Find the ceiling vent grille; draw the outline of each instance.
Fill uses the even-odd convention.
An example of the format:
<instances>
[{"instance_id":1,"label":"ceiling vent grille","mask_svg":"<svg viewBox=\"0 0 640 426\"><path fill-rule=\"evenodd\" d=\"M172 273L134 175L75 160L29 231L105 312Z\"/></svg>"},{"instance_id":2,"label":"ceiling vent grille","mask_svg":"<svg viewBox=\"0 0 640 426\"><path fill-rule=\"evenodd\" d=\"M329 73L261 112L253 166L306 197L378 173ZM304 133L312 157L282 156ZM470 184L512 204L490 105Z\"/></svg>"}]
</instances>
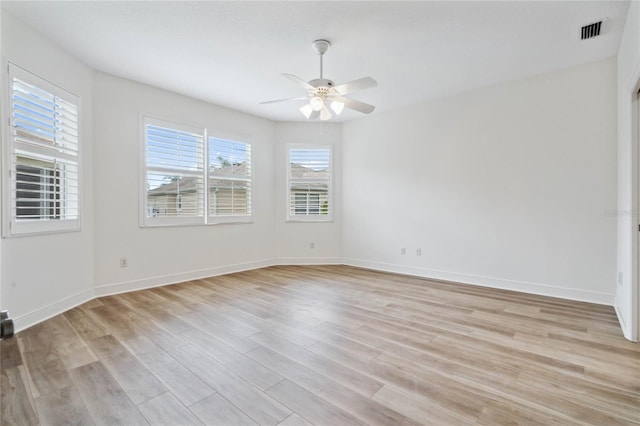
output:
<instances>
[{"instance_id":1,"label":"ceiling vent grille","mask_svg":"<svg viewBox=\"0 0 640 426\"><path fill-rule=\"evenodd\" d=\"M581 29L581 40L583 40L599 36L601 33L602 21L598 22L583 26Z\"/></svg>"}]
</instances>

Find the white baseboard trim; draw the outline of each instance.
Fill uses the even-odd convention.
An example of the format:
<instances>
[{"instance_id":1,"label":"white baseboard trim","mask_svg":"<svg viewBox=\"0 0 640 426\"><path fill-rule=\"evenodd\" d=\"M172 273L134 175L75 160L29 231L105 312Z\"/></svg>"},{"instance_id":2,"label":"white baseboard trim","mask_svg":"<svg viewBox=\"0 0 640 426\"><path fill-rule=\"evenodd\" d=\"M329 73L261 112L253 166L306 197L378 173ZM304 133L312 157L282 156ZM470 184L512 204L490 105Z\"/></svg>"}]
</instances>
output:
<instances>
[{"instance_id":1,"label":"white baseboard trim","mask_svg":"<svg viewBox=\"0 0 640 426\"><path fill-rule=\"evenodd\" d=\"M222 266L175 274L154 277L118 283L109 284L96 287L96 297L111 295L178 283L182 282L255 269L278 265L311 265L334 264L342 264L342 258L276 258Z\"/></svg>"},{"instance_id":2,"label":"white baseboard trim","mask_svg":"<svg viewBox=\"0 0 640 426\"><path fill-rule=\"evenodd\" d=\"M463 274L359 259L332 257L321 258L301 257L288 257L268 259L209 268L186 272L103 285L73 295L15 319L15 327L18 332L93 299L99 297L139 290L232 273L279 265L337 265L341 264L388 272L410 275L419 277L508 290L614 306L622 326L624 323L614 302L614 295L585 291L542 284ZM628 328L623 326L622 329L627 339L631 339L627 334Z\"/></svg>"},{"instance_id":3,"label":"white baseboard trim","mask_svg":"<svg viewBox=\"0 0 640 426\"><path fill-rule=\"evenodd\" d=\"M14 324L15 332L21 331L53 317L91 300L95 297L95 292L93 288L91 288L65 298L59 301L52 303L27 314L14 318Z\"/></svg>"},{"instance_id":4,"label":"white baseboard trim","mask_svg":"<svg viewBox=\"0 0 640 426\"><path fill-rule=\"evenodd\" d=\"M635 334L633 327L629 327L625 320L625 318L620 311L619 307L618 307L617 303L613 305L624 336L628 340L634 342L640 342L640 335Z\"/></svg>"},{"instance_id":5,"label":"white baseboard trim","mask_svg":"<svg viewBox=\"0 0 640 426\"><path fill-rule=\"evenodd\" d=\"M435 270L420 267L408 266L350 258L343 258L343 264L352 266L421 277L431 279L455 282L465 284L509 290L540 295L613 306L615 295L574 289L557 286L496 278L479 276Z\"/></svg>"},{"instance_id":6,"label":"white baseboard trim","mask_svg":"<svg viewBox=\"0 0 640 426\"><path fill-rule=\"evenodd\" d=\"M96 287L96 297L100 297L167 285L221 275L272 266L275 263L270 259L262 260L203 269L181 273L174 274L141 279L118 283L109 284Z\"/></svg>"},{"instance_id":7,"label":"white baseboard trim","mask_svg":"<svg viewBox=\"0 0 640 426\"><path fill-rule=\"evenodd\" d=\"M631 335L630 334L630 330L625 321L624 317L621 313L617 304L614 304L614 308L616 313L617 318L620 324L624 337L629 340L633 340Z\"/></svg>"},{"instance_id":8,"label":"white baseboard trim","mask_svg":"<svg viewBox=\"0 0 640 426\"><path fill-rule=\"evenodd\" d=\"M336 257L317 258L305 257L289 257L285 258L275 258L273 265L277 265L281 266L286 265L338 265L343 264L342 258Z\"/></svg>"}]
</instances>

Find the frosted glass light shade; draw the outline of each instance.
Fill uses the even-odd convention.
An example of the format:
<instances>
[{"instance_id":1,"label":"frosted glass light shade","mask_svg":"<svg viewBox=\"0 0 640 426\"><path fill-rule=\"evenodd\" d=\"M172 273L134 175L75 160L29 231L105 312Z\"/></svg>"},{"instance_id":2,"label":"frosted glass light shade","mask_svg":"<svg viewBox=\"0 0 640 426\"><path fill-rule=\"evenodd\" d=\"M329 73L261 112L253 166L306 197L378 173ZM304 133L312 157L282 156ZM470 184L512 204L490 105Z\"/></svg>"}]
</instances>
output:
<instances>
[{"instance_id":1,"label":"frosted glass light shade","mask_svg":"<svg viewBox=\"0 0 640 426\"><path fill-rule=\"evenodd\" d=\"M306 104L298 110L308 119L313 111L313 109L310 104Z\"/></svg>"},{"instance_id":2,"label":"frosted glass light shade","mask_svg":"<svg viewBox=\"0 0 640 426\"><path fill-rule=\"evenodd\" d=\"M344 108L344 103L337 101L332 101L330 105L331 109L335 112L336 115L340 115Z\"/></svg>"},{"instance_id":3,"label":"frosted glass light shade","mask_svg":"<svg viewBox=\"0 0 640 426\"><path fill-rule=\"evenodd\" d=\"M331 112L325 107L324 107L320 113L320 120L325 121L329 120L332 116Z\"/></svg>"},{"instance_id":4,"label":"frosted glass light shade","mask_svg":"<svg viewBox=\"0 0 640 426\"><path fill-rule=\"evenodd\" d=\"M314 111L318 111L322 110L324 106L324 102L322 98L315 96L310 99L309 104Z\"/></svg>"}]
</instances>

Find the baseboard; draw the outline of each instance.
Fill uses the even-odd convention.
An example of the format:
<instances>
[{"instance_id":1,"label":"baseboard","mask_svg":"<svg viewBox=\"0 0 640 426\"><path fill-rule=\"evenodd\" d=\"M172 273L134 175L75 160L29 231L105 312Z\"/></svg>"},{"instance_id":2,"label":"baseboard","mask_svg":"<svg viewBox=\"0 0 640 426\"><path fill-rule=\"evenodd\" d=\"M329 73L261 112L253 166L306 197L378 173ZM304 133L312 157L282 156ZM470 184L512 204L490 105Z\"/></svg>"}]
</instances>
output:
<instances>
[{"instance_id":1,"label":"baseboard","mask_svg":"<svg viewBox=\"0 0 640 426\"><path fill-rule=\"evenodd\" d=\"M278 265L283 265L342 264L342 258L277 258L215 267L181 273L154 277L118 283L109 284L96 287L96 297L104 296L139 290L204 278Z\"/></svg>"},{"instance_id":2,"label":"baseboard","mask_svg":"<svg viewBox=\"0 0 640 426\"><path fill-rule=\"evenodd\" d=\"M145 289L215 276L278 265L336 265L340 264L376 270L460 283L515 291L614 306L619 319L624 323L614 303L614 295L585 291L542 284L478 276L400 265L349 258L329 257L323 258L301 257L288 257L268 259L209 268L186 272L104 285L95 287L46 306L28 314L15 318L16 331L20 331L84 303L98 297ZM621 327L627 339L627 327Z\"/></svg>"},{"instance_id":3,"label":"baseboard","mask_svg":"<svg viewBox=\"0 0 640 426\"><path fill-rule=\"evenodd\" d=\"M621 313L617 304L615 303L614 302L614 307L617 318L621 327L621 329L625 338L629 340L632 340L630 333L630 330L625 321L624 317Z\"/></svg>"},{"instance_id":4,"label":"baseboard","mask_svg":"<svg viewBox=\"0 0 640 426\"><path fill-rule=\"evenodd\" d=\"M634 331L632 327L629 327L625 320L624 316L621 313L617 304L614 304L614 308L623 334L626 339L635 342L640 342L640 336L634 335Z\"/></svg>"},{"instance_id":5,"label":"baseboard","mask_svg":"<svg viewBox=\"0 0 640 426\"><path fill-rule=\"evenodd\" d=\"M204 278L255 269L266 267L274 265L273 259L262 260L203 269L181 273L173 274L123 282L104 285L95 287L96 297L104 296L139 290Z\"/></svg>"},{"instance_id":6,"label":"baseboard","mask_svg":"<svg viewBox=\"0 0 640 426\"><path fill-rule=\"evenodd\" d=\"M45 306L27 314L19 317L14 318L14 323L15 331L18 332L44 321L82 304L95 298L95 292L93 288L81 292Z\"/></svg>"},{"instance_id":7,"label":"baseboard","mask_svg":"<svg viewBox=\"0 0 640 426\"><path fill-rule=\"evenodd\" d=\"M160 276L103 285L82 292L36 310L20 317L14 318L15 330L18 332L48 319L91 300L97 297L105 296L173 284L193 280L267 267L277 265L300 265L323 264L341 264L341 258L276 258L235 264L203 269L181 273Z\"/></svg>"},{"instance_id":8,"label":"baseboard","mask_svg":"<svg viewBox=\"0 0 640 426\"><path fill-rule=\"evenodd\" d=\"M496 288L559 298L613 306L616 295L579 290L557 286L496 278L449 272L418 267L408 266L348 258L344 258L342 263L346 265L421 277L426 278L486 287Z\"/></svg>"},{"instance_id":9,"label":"baseboard","mask_svg":"<svg viewBox=\"0 0 640 426\"><path fill-rule=\"evenodd\" d=\"M343 259L338 257L315 258L307 257L289 257L285 258L275 258L273 265L338 265L343 264Z\"/></svg>"}]
</instances>

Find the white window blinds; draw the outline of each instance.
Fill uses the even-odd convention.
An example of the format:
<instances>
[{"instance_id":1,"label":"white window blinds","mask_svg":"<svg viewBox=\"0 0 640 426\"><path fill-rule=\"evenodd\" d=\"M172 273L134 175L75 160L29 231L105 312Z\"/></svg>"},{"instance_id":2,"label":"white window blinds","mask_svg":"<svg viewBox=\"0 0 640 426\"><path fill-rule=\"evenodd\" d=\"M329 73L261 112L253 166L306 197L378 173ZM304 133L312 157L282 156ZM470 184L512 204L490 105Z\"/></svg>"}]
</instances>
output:
<instances>
[{"instance_id":1,"label":"white window blinds","mask_svg":"<svg viewBox=\"0 0 640 426\"><path fill-rule=\"evenodd\" d=\"M331 147L305 147L289 147L288 176L288 220L331 220L332 216L331 159Z\"/></svg>"},{"instance_id":2,"label":"white window blinds","mask_svg":"<svg viewBox=\"0 0 640 426\"><path fill-rule=\"evenodd\" d=\"M209 215L213 221L232 216L251 217L252 211L251 144L232 141L211 137L209 137Z\"/></svg>"},{"instance_id":3,"label":"white window blinds","mask_svg":"<svg viewBox=\"0 0 640 426\"><path fill-rule=\"evenodd\" d=\"M195 128L144 117L144 159L143 172L144 190L141 224L147 226L196 225L232 222L248 222L252 220L252 183L251 144L207 136L207 130L203 128Z\"/></svg>"},{"instance_id":4,"label":"white window blinds","mask_svg":"<svg viewBox=\"0 0 640 426\"><path fill-rule=\"evenodd\" d=\"M191 129L181 125L160 122L146 117L144 125L145 138L146 182L146 213L147 223L158 222L167 222L166 218L199 218L203 223L205 202L204 161L204 131L200 129Z\"/></svg>"},{"instance_id":5,"label":"white window blinds","mask_svg":"<svg viewBox=\"0 0 640 426\"><path fill-rule=\"evenodd\" d=\"M10 234L58 231L80 229L80 174L78 98L10 63L9 69L10 87L10 117L11 131L10 174Z\"/></svg>"}]
</instances>

